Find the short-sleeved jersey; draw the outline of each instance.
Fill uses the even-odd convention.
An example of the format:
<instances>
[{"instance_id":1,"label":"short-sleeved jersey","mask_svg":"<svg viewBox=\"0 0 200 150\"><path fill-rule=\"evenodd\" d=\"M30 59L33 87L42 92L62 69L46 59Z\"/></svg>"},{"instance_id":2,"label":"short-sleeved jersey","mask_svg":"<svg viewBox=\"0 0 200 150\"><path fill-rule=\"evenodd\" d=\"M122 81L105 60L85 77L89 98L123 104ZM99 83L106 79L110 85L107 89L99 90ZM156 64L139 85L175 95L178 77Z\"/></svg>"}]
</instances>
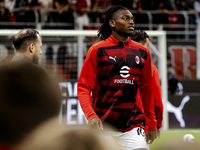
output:
<instances>
[{"instance_id":1,"label":"short-sleeved jersey","mask_svg":"<svg viewBox=\"0 0 200 150\"><path fill-rule=\"evenodd\" d=\"M91 120L92 118L99 117L103 123L107 123L119 131L124 132L128 131L136 127L144 127L145 119L145 114L147 119L146 121L148 129L152 130L156 129L156 121L154 111L154 106L153 101L151 97L152 90L151 85L152 81L151 72L151 61L149 52L146 48L130 39L126 42L122 42L117 40L111 35L109 38L91 46L86 56L78 82L78 97L82 108L88 120ZM138 98L138 89L140 89L142 100L142 102L140 96ZM92 98L91 95L91 90L92 92Z\"/></svg>"}]
</instances>

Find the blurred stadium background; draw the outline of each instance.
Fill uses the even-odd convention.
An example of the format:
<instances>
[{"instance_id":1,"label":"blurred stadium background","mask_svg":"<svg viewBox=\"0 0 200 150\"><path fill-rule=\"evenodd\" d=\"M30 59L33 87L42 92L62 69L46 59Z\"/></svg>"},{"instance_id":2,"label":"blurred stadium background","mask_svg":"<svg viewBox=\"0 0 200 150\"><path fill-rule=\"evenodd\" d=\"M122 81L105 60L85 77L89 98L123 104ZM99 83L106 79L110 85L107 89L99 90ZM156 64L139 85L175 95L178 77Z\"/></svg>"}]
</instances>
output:
<instances>
[{"instance_id":1,"label":"blurred stadium background","mask_svg":"<svg viewBox=\"0 0 200 150\"><path fill-rule=\"evenodd\" d=\"M96 37L96 32L102 24L104 17L104 12L111 6L115 4L120 4L130 9L135 18L135 29L142 29L148 32L151 37L152 44L149 48L152 58L152 63L158 67L161 78L162 94L164 93L165 109L166 129L170 132L178 133L181 129L181 135L187 132L191 132L199 136L200 112L200 58L200 23L199 19L200 7L200 2L196 0L114 0L50 0L0 0L0 62L5 63L10 61L15 53L12 43L12 35L23 28L34 28L43 33L42 38L43 42L42 53L39 63L44 68L51 74L58 78L61 91L62 91L63 101L60 111L60 124L83 124L87 122L78 103L77 92L76 86L81 67L88 49L92 44L100 40ZM165 33L166 42L162 43L159 36L154 34L159 31ZM167 131L163 131L163 135L166 134ZM166 137L161 135L161 139ZM166 51L163 53L163 48ZM164 68L164 75L162 75L163 71Z\"/></svg>"},{"instance_id":2,"label":"blurred stadium background","mask_svg":"<svg viewBox=\"0 0 200 150\"><path fill-rule=\"evenodd\" d=\"M150 149L153 150L161 150L165 148L166 147L174 147L178 148L175 150L182 150L184 145L182 144L186 144L183 142L183 138L185 134L192 134L195 138L194 142L185 142L188 144L197 144L199 147L200 135L200 131L195 129L170 129L166 131L164 131L162 132L160 138L156 139L153 144L150 145ZM193 148L188 148L191 149ZM167 150L166 148L165 150Z\"/></svg>"}]
</instances>

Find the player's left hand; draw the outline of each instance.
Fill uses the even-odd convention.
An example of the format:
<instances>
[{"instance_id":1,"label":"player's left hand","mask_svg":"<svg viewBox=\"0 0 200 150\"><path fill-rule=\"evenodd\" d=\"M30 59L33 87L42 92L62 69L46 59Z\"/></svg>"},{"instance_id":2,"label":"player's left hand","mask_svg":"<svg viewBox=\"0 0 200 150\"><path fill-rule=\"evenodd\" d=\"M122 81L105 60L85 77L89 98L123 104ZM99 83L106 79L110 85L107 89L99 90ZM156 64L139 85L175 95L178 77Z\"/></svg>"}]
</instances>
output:
<instances>
[{"instance_id":1,"label":"player's left hand","mask_svg":"<svg viewBox=\"0 0 200 150\"><path fill-rule=\"evenodd\" d=\"M157 129L155 130L147 130L146 135L146 140L147 144L152 144L153 142L157 137Z\"/></svg>"},{"instance_id":2,"label":"player's left hand","mask_svg":"<svg viewBox=\"0 0 200 150\"><path fill-rule=\"evenodd\" d=\"M157 136L159 139L160 135L160 129L157 129Z\"/></svg>"}]
</instances>

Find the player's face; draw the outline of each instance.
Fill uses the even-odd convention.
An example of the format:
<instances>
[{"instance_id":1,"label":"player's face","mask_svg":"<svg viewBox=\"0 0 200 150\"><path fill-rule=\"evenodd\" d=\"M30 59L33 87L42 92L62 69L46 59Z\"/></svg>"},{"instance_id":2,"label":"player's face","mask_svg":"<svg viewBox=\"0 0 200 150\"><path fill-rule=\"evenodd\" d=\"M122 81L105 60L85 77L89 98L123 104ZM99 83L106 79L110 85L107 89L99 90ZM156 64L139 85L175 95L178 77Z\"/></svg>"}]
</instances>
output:
<instances>
[{"instance_id":1,"label":"player's face","mask_svg":"<svg viewBox=\"0 0 200 150\"><path fill-rule=\"evenodd\" d=\"M111 24L112 29L113 27L114 32L117 32L118 35L119 33L119 35L127 37L132 35L134 30L135 25L134 24L134 18L132 14L129 10L120 10L114 13L112 19L113 17L113 24Z\"/></svg>"},{"instance_id":2,"label":"player's face","mask_svg":"<svg viewBox=\"0 0 200 150\"><path fill-rule=\"evenodd\" d=\"M34 52L33 59L33 63L37 64L39 60L40 56L42 53L41 46L42 48L42 42L40 37L38 34L38 38L37 41L34 45L35 51Z\"/></svg>"}]
</instances>

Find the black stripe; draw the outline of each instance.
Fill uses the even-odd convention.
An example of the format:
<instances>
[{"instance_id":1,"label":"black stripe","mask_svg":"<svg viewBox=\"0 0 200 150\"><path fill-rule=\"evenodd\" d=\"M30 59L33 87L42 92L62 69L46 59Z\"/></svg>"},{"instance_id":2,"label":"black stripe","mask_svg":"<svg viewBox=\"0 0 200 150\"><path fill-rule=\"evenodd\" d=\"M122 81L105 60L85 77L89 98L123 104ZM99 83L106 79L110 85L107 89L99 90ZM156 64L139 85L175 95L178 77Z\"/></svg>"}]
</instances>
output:
<instances>
[{"instance_id":1,"label":"black stripe","mask_svg":"<svg viewBox=\"0 0 200 150\"><path fill-rule=\"evenodd\" d=\"M145 50L141 49L139 49L142 59L143 57L146 61L147 57L147 52Z\"/></svg>"},{"instance_id":2,"label":"black stripe","mask_svg":"<svg viewBox=\"0 0 200 150\"><path fill-rule=\"evenodd\" d=\"M122 49L123 47L124 46L119 46L118 44L118 46L104 47L102 47L98 48L97 53L97 57L107 56L106 52L104 51L107 50L111 50Z\"/></svg>"},{"instance_id":3,"label":"black stripe","mask_svg":"<svg viewBox=\"0 0 200 150\"><path fill-rule=\"evenodd\" d=\"M102 62L97 62L97 67L106 66L107 66L112 64L108 61L100 61Z\"/></svg>"},{"instance_id":4,"label":"black stripe","mask_svg":"<svg viewBox=\"0 0 200 150\"><path fill-rule=\"evenodd\" d=\"M140 123L145 123L145 119L139 119L141 120L136 120L132 123L135 125L139 124Z\"/></svg>"}]
</instances>

